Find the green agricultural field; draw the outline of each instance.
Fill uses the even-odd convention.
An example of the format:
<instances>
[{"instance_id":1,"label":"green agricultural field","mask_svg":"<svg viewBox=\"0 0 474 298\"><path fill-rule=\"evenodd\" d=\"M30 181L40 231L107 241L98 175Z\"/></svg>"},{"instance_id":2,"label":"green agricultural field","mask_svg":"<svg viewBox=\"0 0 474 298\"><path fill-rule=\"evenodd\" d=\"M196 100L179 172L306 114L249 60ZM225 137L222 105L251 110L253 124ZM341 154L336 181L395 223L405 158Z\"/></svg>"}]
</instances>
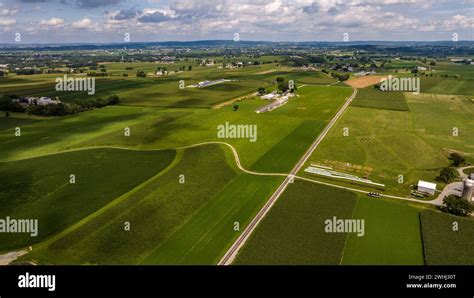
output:
<instances>
[{"instance_id":1,"label":"green agricultural field","mask_svg":"<svg viewBox=\"0 0 474 298\"><path fill-rule=\"evenodd\" d=\"M39 231L38 236L33 238L24 234L0 234L0 251L28 246L39 242L54 234L59 232L99 209L161 171L171 164L175 156L175 152L171 150L163 151L132 151L113 149L92 149L51 155L7 163L0 163L0 203L2 207L0 211L0 219L8 216L12 218L37 219L39 224ZM75 184L70 184L70 175L75 175Z\"/></svg>"},{"instance_id":2,"label":"green agricultural field","mask_svg":"<svg viewBox=\"0 0 474 298\"><path fill-rule=\"evenodd\" d=\"M424 65L421 61L413 60L393 60L390 62L385 64L384 68L387 69L392 69L407 68L411 70L413 68L417 66L424 66Z\"/></svg>"},{"instance_id":3,"label":"green agricultural field","mask_svg":"<svg viewBox=\"0 0 474 298\"><path fill-rule=\"evenodd\" d=\"M347 235L346 233L325 233L325 221L334 217L344 219L351 219L358 197L351 192L310 183L304 181L296 180L294 184L290 184L286 190L255 230L239 253L234 263L238 265L263 264L267 265L278 264L294 265L298 264L333 265L340 264Z\"/></svg>"},{"instance_id":4,"label":"green agricultural field","mask_svg":"<svg viewBox=\"0 0 474 298\"><path fill-rule=\"evenodd\" d=\"M318 86L305 86L298 91L299 96L292 99L285 105L269 113L257 114L254 110L269 102L259 99L250 99L239 102L239 111L233 111L233 106L226 106L220 109L168 109L164 112L154 112L157 118L143 120L131 126L132 135L128 138L123 138L123 128L103 134L99 134L94 138L87 139L81 143L76 143L76 147L85 147L101 145L129 146L136 143L142 148L172 148L210 141L220 141L227 142L236 147L244 167L249 168L266 153L269 157L259 161L258 168L267 171L289 171L304 151L305 144L309 145L316 137L346 99L351 93L351 89L334 87ZM257 125L257 142L251 142L247 139L221 139L217 137L217 127L226 123L235 124ZM301 136L296 145L291 144L296 136ZM282 150L291 146L291 150L281 155ZM273 160L275 156L280 154L279 161ZM300 131L294 131L300 126ZM304 132L303 127L309 128Z\"/></svg>"},{"instance_id":5,"label":"green agricultural field","mask_svg":"<svg viewBox=\"0 0 474 298\"><path fill-rule=\"evenodd\" d=\"M323 73L319 72L294 72L296 73L291 73L285 76L288 80L293 80L298 84L302 84L323 85L328 85L337 82L335 79Z\"/></svg>"},{"instance_id":6,"label":"green agricultural field","mask_svg":"<svg viewBox=\"0 0 474 298\"><path fill-rule=\"evenodd\" d=\"M79 114L56 118L50 118L30 124L21 126L22 137L15 137L13 127L0 131L0 148L3 160L12 160L74 148L102 146L122 146L142 148L172 148L210 141L226 141L237 147L243 163L248 168L266 152L306 121L327 122L350 94L351 90L347 88L316 86L307 86L298 91L299 96L282 107L269 113L259 114L255 113L256 108L268 102L258 99L245 100L239 103L240 109L236 113L230 105L219 109L170 109L112 106ZM227 123L257 125L258 131L258 142L251 142L247 139L217 139L217 126ZM311 132L305 132L307 139L301 142L311 142L321 131L317 129ZM131 137L125 137L123 133L126 126L131 129ZM298 154L289 152L293 161Z\"/></svg>"},{"instance_id":7,"label":"green agricultural field","mask_svg":"<svg viewBox=\"0 0 474 298\"><path fill-rule=\"evenodd\" d=\"M195 265L216 264L253 218L283 179L279 177L257 176L245 174L240 174L215 196L210 199L207 205L198 212L169 238L156 248L148 257L143 260L141 264L191 264ZM235 223L239 224L239 230L235 230Z\"/></svg>"},{"instance_id":8,"label":"green agricultural field","mask_svg":"<svg viewBox=\"0 0 474 298\"><path fill-rule=\"evenodd\" d=\"M278 76L293 80L298 84L316 84L327 85L336 81L322 73L294 72L277 70L275 64L256 66L248 66L241 69L218 69L214 67L200 67L193 70L166 76L158 76L150 75L145 78L137 78L134 74L138 69L145 70L155 69L160 65L152 63L112 63L105 66L119 72L128 67L134 68L129 77L96 77L95 93L91 95L84 91L70 92L55 91L55 79L63 76L62 74L50 75L32 75L10 80L0 86L0 95L7 94L16 94L22 96L47 96L69 102L79 99L102 97L104 98L113 95L119 95L123 105L169 107L209 107L215 104L255 92L260 87L271 87ZM232 81L203 88L188 88L180 89L181 79L187 87L205 80L216 80L218 79L228 79ZM68 74L69 78L84 78L84 76Z\"/></svg>"},{"instance_id":9,"label":"green agricultural field","mask_svg":"<svg viewBox=\"0 0 474 298\"><path fill-rule=\"evenodd\" d=\"M196 147L179 152L179 159L172 168L154 177L58 235L33 248L33 252L26 256L24 260L33 260L40 263L69 264L207 264L216 263L240 232L234 230L234 223L239 222L242 231L281 180L279 177L257 177L244 174L238 175L226 161L231 156L216 145L209 145ZM131 226L130 232L124 230L124 222L129 222ZM179 175L184 175L184 184L179 183Z\"/></svg>"},{"instance_id":10,"label":"green agricultural field","mask_svg":"<svg viewBox=\"0 0 474 298\"><path fill-rule=\"evenodd\" d=\"M25 118L17 118L13 116L7 118L2 116L1 118L0 116L0 132L2 131L6 131L6 130L31 124L32 124L38 121L37 120Z\"/></svg>"},{"instance_id":11,"label":"green agricultural field","mask_svg":"<svg viewBox=\"0 0 474 298\"><path fill-rule=\"evenodd\" d=\"M138 185L124 187L123 192L101 205L50 234L48 238L34 246L33 252L23 258L41 263L72 264L206 264L217 263L226 250L255 215L283 178L237 174L234 158L227 146L207 145L190 149L178 149L178 160L164 173L154 172L152 177ZM211 141L228 142L237 148L243 167L272 172L285 172L290 170L351 93L351 89L347 88L308 85L297 90L298 96L291 99L289 103L270 113L258 114L254 110L269 102L256 98L239 101L239 111L233 111L232 105L214 109L113 106L69 116L52 118L33 118L23 123L14 114L16 122L5 126L0 131L0 146L2 161L28 160L35 156L85 148L114 147L134 148L143 150L176 148ZM218 139L217 126L227 122L234 124L245 124L258 126L258 137L256 142L251 142L247 139ZM249 77L261 77L256 82L269 84L279 74L274 72L261 74L272 68L265 66L263 70L245 67ZM180 173L185 175L189 190L176 182ZM131 222L130 234L123 235L124 222ZM13 128L19 123L23 135L16 137ZM131 136L124 136L125 127L130 128ZM239 222L240 230L234 231L234 223ZM215 86L225 92L225 86ZM208 69L196 71L211 73ZM145 78L150 81L161 79Z\"/></svg>"},{"instance_id":12,"label":"green agricultural field","mask_svg":"<svg viewBox=\"0 0 474 298\"><path fill-rule=\"evenodd\" d=\"M31 254L26 257L42 263L67 264L135 264L140 262L154 251L156 247L175 233L200 210L206 206L211 198L221 190L236 174L234 170L227 165L226 158L223 149L216 145L196 147L179 153L178 158L173 167L162 173L156 171L154 177L115 200L97 212L77 223L72 227L34 248ZM124 222L130 222L130 232L124 229ZM184 175L184 183L180 183L180 175Z\"/></svg>"},{"instance_id":13,"label":"green agricultural field","mask_svg":"<svg viewBox=\"0 0 474 298\"><path fill-rule=\"evenodd\" d=\"M2 154L0 157L0 161L7 161L33 157L35 156L58 152L70 149L76 144L104 135L112 131L117 132L117 137L121 139L125 139L124 132L124 128L133 126L144 121L156 120L165 116L165 111L159 109L131 107L110 106L108 107L74 115L55 118L47 118L41 121L33 122L27 122L19 127L21 128L21 136L15 136L14 126L0 131L0 150ZM12 121L13 117L9 119L2 119L0 123L5 123L5 121ZM86 147L93 147L100 144L91 144ZM173 115L168 112L167 115Z\"/></svg>"},{"instance_id":14,"label":"green agricultural field","mask_svg":"<svg viewBox=\"0 0 474 298\"><path fill-rule=\"evenodd\" d=\"M307 120L300 125L263 155L257 162L252 165L252 170L263 172L271 172L277 169L281 172L286 173L290 172L294 166L310 146L315 138L325 127L326 123L321 121L313 121Z\"/></svg>"},{"instance_id":15,"label":"green agricultural field","mask_svg":"<svg viewBox=\"0 0 474 298\"><path fill-rule=\"evenodd\" d=\"M356 97L351 104L353 106L371 108L393 110L403 111L407 111L409 108L406 102L403 92L384 92L376 90L373 86L370 86L362 89L359 89Z\"/></svg>"},{"instance_id":16,"label":"green agricultural field","mask_svg":"<svg viewBox=\"0 0 474 298\"><path fill-rule=\"evenodd\" d=\"M365 235L361 237L351 233L348 237L344 252L342 264L349 265L424 265L419 218L419 210L404 204L388 202L383 200L365 197L360 197L353 218L358 219L363 219L365 222Z\"/></svg>"},{"instance_id":17,"label":"green agricultural field","mask_svg":"<svg viewBox=\"0 0 474 298\"><path fill-rule=\"evenodd\" d=\"M432 67L435 69L435 74L440 75L444 74L450 76L459 75L461 78L466 79L474 79L473 67L472 65L468 65L450 62L438 62L436 66Z\"/></svg>"},{"instance_id":18,"label":"green agricultural field","mask_svg":"<svg viewBox=\"0 0 474 298\"><path fill-rule=\"evenodd\" d=\"M309 161L327 165L333 167L337 165L338 170L360 176L364 175L363 168L369 169L369 178L376 182L386 184L386 192L408 196L412 185L421 180L434 181L441 168L450 164L448 156L453 150L458 151L468 158L473 156L474 135L470 127L474 126L474 106L464 96L455 96L424 94L406 94L407 100L410 110L405 112L355 107L350 106L341 119L320 145ZM454 126L460 132L457 137L452 135ZM343 135L343 128L349 128L349 136ZM398 184L398 175L403 175L403 184ZM317 175L310 175L303 172L300 174L316 179ZM438 182L438 189L442 189L444 185Z\"/></svg>"},{"instance_id":19,"label":"green agricultural field","mask_svg":"<svg viewBox=\"0 0 474 298\"><path fill-rule=\"evenodd\" d=\"M431 211L423 211L420 215L422 229L424 249L426 264L431 265L474 265L474 251L472 248L472 239L474 239L474 220L462 218L443 213Z\"/></svg>"},{"instance_id":20,"label":"green agricultural field","mask_svg":"<svg viewBox=\"0 0 474 298\"><path fill-rule=\"evenodd\" d=\"M446 94L467 95L474 96L474 79L454 78L430 77L425 77L421 76L420 78L421 92L425 93Z\"/></svg>"}]
</instances>

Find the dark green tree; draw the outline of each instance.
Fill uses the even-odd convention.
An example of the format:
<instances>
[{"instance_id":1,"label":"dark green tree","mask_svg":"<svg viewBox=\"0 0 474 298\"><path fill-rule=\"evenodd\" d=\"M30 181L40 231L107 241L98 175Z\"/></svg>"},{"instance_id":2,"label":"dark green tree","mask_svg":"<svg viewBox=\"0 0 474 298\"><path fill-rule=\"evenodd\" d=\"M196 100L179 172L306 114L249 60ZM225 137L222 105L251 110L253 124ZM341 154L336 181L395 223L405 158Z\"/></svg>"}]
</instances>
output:
<instances>
[{"instance_id":1,"label":"dark green tree","mask_svg":"<svg viewBox=\"0 0 474 298\"><path fill-rule=\"evenodd\" d=\"M445 183L449 183L454 180L457 176L457 172L454 168L450 167L446 167L442 169L441 170L438 177L437 178L443 182Z\"/></svg>"},{"instance_id":2,"label":"dark green tree","mask_svg":"<svg viewBox=\"0 0 474 298\"><path fill-rule=\"evenodd\" d=\"M453 165L456 167L457 167L461 165L465 164L466 161L464 157L461 155L457 153L451 153L449 159L452 160Z\"/></svg>"},{"instance_id":3,"label":"dark green tree","mask_svg":"<svg viewBox=\"0 0 474 298\"><path fill-rule=\"evenodd\" d=\"M474 205L466 200L456 196L452 195L448 196L446 196L443 200L443 204L444 202L445 206L444 208L446 212L453 214L462 216L466 216L470 214L474 209Z\"/></svg>"}]
</instances>

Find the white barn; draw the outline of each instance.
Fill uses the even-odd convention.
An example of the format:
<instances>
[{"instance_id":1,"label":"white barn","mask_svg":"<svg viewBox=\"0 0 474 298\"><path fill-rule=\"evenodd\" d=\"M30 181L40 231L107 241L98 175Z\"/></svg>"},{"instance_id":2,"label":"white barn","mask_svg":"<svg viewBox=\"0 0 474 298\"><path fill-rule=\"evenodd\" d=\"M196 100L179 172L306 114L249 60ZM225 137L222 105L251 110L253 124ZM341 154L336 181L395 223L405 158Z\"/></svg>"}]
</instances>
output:
<instances>
[{"instance_id":1,"label":"white barn","mask_svg":"<svg viewBox=\"0 0 474 298\"><path fill-rule=\"evenodd\" d=\"M425 192L431 195L434 195L436 190L436 184L420 180L418 183L417 188L418 191Z\"/></svg>"}]
</instances>

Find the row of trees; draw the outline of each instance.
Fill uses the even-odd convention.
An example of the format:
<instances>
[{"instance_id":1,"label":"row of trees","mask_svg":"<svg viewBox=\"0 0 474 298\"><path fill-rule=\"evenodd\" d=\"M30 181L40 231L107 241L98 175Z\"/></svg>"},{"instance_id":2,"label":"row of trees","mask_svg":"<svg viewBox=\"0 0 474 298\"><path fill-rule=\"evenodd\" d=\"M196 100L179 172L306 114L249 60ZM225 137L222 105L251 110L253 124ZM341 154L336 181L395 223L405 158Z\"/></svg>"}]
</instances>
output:
<instances>
[{"instance_id":1,"label":"row of trees","mask_svg":"<svg viewBox=\"0 0 474 298\"><path fill-rule=\"evenodd\" d=\"M121 101L117 95L108 96L108 98L78 99L71 103L64 103L44 105L31 105L26 107L17 102L13 102L14 99L19 99L19 95L12 94L10 95L4 95L0 100L0 110L6 111L6 114L9 115L9 112L27 112L28 114L42 116L62 116L70 114L75 114L97 108L101 108L110 105L116 105Z\"/></svg>"},{"instance_id":2,"label":"row of trees","mask_svg":"<svg viewBox=\"0 0 474 298\"><path fill-rule=\"evenodd\" d=\"M443 199L443 203L446 205L443 207L444 211L455 215L463 216L467 216L473 212L474 210L474 205L468 201L454 195L449 195L451 196L447 196Z\"/></svg>"},{"instance_id":3,"label":"row of trees","mask_svg":"<svg viewBox=\"0 0 474 298\"><path fill-rule=\"evenodd\" d=\"M19 96L15 94L9 94L2 96L0 99L0 110L4 111L15 112L25 112L25 108L20 104L16 102L13 102L14 99L19 99Z\"/></svg>"},{"instance_id":4,"label":"row of trees","mask_svg":"<svg viewBox=\"0 0 474 298\"><path fill-rule=\"evenodd\" d=\"M48 117L49 116L63 116L71 114L75 114L95 109L104 107L110 105L116 105L121 101L117 95L112 95L105 99L101 98L87 99L82 99L76 100L72 103L64 103L45 105L32 105L27 108L27 113L29 114Z\"/></svg>"},{"instance_id":5,"label":"row of trees","mask_svg":"<svg viewBox=\"0 0 474 298\"><path fill-rule=\"evenodd\" d=\"M343 81L344 81L348 80L350 76L348 75L350 74L340 74L336 72L331 72L331 77L332 77L342 82Z\"/></svg>"}]
</instances>

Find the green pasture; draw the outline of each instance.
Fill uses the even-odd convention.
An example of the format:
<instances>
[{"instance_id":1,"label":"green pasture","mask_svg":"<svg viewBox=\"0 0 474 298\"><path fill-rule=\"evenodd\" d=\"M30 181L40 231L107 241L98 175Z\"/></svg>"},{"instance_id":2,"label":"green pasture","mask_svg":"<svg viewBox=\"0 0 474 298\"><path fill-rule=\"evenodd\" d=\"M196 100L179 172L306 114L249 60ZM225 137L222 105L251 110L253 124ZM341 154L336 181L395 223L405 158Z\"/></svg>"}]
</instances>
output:
<instances>
[{"instance_id":1,"label":"green pasture","mask_svg":"<svg viewBox=\"0 0 474 298\"><path fill-rule=\"evenodd\" d=\"M361 196L358 201L356 209L353 218L364 220L365 234L360 237L356 234L349 234L345 248L342 264L347 265L423 265L424 263L419 217L419 210L402 203L394 203L372 198Z\"/></svg>"},{"instance_id":2,"label":"green pasture","mask_svg":"<svg viewBox=\"0 0 474 298\"><path fill-rule=\"evenodd\" d=\"M403 195L408 195L412 186L420 180L434 181L442 167L447 166L451 163L447 158L450 152L457 151L469 158L473 155L474 135L470 128L474 125L473 119L474 107L465 96L455 96L424 94L406 94L406 98L410 111L396 111L356 107L351 106L320 145L309 161L324 164L330 161L336 161L345 165L341 171L363 176L363 172L356 167L368 167L374 169L369 176L373 181L386 184L386 192ZM403 175L403 183L398 184L398 175ZM343 136L344 128L348 128L349 136ZM458 136L453 135L453 128L458 128ZM438 182L438 189L442 189L444 185ZM316 179L318 176L302 173Z\"/></svg>"},{"instance_id":3,"label":"green pasture","mask_svg":"<svg viewBox=\"0 0 474 298\"><path fill-rule=\"evenodd\" d=\"M18 219L38 219L39 231L37 237L32 237L28 234L0 234L0 251L25 247L39 242L54 234L59 232L99 209L161 171L171 164L175 156L175 152L171 150L163 151L133 151L113 149L92 149L51 155L13 162L0 163L0 203L2 207L0 211L0 218L8 217ZM70 175L75 175L75 182L70 184Z\"/></svg>"}]
</instances>

